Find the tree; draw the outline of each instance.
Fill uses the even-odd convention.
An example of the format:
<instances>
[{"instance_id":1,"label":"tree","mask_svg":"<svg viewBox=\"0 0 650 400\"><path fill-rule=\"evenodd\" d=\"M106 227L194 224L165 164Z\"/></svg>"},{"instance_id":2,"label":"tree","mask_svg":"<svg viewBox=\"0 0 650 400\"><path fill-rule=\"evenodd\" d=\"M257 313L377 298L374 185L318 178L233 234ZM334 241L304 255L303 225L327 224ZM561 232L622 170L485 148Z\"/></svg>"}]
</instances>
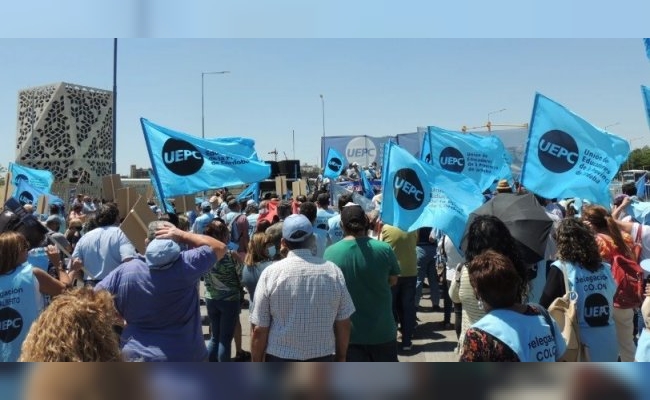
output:
<instances>
[{"instance_id":1,"label":"tree","mask_svg":"<svg viewBox=\"0 0 650 400\"><path fill-rule=\"evenodd\" d=\"M633 150L630 154L627 161L622 164L621 169L622 170L637 169L641 169L645 170L650 169L650 146L645 146L642 148L638 148Z\"/></svg>"},{"instance_id":2,"label":"tree","mask_svg":"<svg viewBox=\"0 0 650 400\"><path fill-rule=\"evenodd\" d=\"M0 165L0 186L4 186L5 184L5 179L7 171L7 168L2 165Z\"/></svg>"}]
</instances>

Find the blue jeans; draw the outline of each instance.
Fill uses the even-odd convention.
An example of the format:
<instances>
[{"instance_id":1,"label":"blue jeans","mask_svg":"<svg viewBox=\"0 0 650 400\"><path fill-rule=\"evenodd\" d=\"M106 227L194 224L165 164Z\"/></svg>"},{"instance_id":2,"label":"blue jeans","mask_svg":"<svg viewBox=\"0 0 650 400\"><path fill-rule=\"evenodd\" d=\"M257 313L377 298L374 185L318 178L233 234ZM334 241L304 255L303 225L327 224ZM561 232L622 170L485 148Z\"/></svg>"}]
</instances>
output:
<instances>
[{"instance_id":1,"label":"blue jeans","mask_svg":"<svg viewBox=\"0 0 650 400\"><path fill-rule=\"evenodd\" d=\"M437 250L435 246L431 245L416 246L417 260L417 270L418 272L416 285L415 302L416 306L420 304L424 280L426 278L429 284L431 301L434 307L439 305L441 295L438 280L436 266L437 259L436 256Z\"/></svg>"},{"instance_id":2,"label":"blue jeans","mask_svg":"<svg viewBox=\"0 0 650 400\"><path fill-rule=\"evenodd\" d=\"M399 277L396 285L392 287L393 311L395 319L399 322L402 334L402 346L411 346L413 333L416 322L415 290L417 277L412 277Z\"/></svg>"},{"instance_id":3,"label":"blue jeans","mask_svg":"<svg viewBox=\"0 0 650 400\"><path fill-rule=\"evenodd\" d=\"M208 344L209 362L226 362L231 360L231 345L233 338L236 324L239 317L240 307L240 303L238 300L232 301L206 299L206 303L211 331L211 337Z\"/></svg>"}]
</instances>

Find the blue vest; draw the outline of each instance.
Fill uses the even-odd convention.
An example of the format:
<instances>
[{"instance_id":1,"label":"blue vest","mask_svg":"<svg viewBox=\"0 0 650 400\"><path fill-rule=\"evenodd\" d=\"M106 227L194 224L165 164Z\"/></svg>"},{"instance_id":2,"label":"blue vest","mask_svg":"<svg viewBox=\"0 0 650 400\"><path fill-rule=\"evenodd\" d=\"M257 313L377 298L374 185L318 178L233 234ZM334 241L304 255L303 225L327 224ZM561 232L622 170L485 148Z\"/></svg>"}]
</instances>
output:
<instances>
[{"instance_id":1,"label":"blue vest","mask_svg":"<svg viewBox=\"0 0 650 400\"><path fill-rule=\"evenodd\" d=\"M543 315L525 315L515 311L502 309L491 311L472 326L490 334L501 341L517 354L521 362L555 362L558 352L561 356L566 350L566 345L559 332L556 328L555 339L551 327L547 324Z\"/></svg>"},{"instance_id":2,"label":"blue vest","mask_svg":"<svg viewBox=\"0 0 650 400\"><path fill-rule=\"evenodd\" d=\"M40 307L37 303L37 296L33 268L30 264L26 263L17 268L12 274L0 276L0 362L16 362L20 355L22 344L32 324L39 314Z\"/></svg>"},{"instance_id":3,"label":"blue vest","mask_svg":"<svg viewBox=\"0 0 650 400\"><path fill-rule=\"evenodd\" d=\"M332 244L336 243L343 239L344 233L342 229L340 224L341 220L340 216L336 216L328 219L328 235Z\"/></svg>"},{"instance_id":4,"label":"blue vest","mask_svg":"<svg viewBox=\"0 0 650 400\"><path fill-rule=\"evenodd\" d=\"M603 263L601 268L595 272L591 272L585 268L577 267L568 262L556 261L552 265L558 267L567 277L570 290L577 295L577 310L581 341L587 345L591 361L596 362L616 362L618 357L618 347L615 324L613 318L613 299L616 289L616 284L613 278L609 264Z\"/></svg>"},{"instance_id":5,"label":"blue vest","mask_svg":"<svg viewBox=\"0 0 650 400\"><path fill-rule=\"evenodd\" d=\"M336 215L336 213L328 209L322 209L320 207L317 211L317 215L314 226L316 227L327 230L328 228L328 222L330 218Z\"/></svg>"},{"instance_id":6,"label":"blue vest","mask_svg":"<svg viewBox=\"0 0 650 400\"><path fill-rule=\"evenodd\" d=\"M635 356L635 362L650 362L650 332L647 327L646 329L643 329L638 341L637 348Z\"/></svg>"},{"instance_id":7,"label":"blue vest","mask_svg":"<svg viewBox=\"0 0 650 400\"><path fill-rule=\"evenodd\" d=\"M38 247L33 249L29 250L28 255L28 263L35 267L38 267L48 273L49 267L49 259L47 255L45 247Z\"/></svg>"}]
</instances>

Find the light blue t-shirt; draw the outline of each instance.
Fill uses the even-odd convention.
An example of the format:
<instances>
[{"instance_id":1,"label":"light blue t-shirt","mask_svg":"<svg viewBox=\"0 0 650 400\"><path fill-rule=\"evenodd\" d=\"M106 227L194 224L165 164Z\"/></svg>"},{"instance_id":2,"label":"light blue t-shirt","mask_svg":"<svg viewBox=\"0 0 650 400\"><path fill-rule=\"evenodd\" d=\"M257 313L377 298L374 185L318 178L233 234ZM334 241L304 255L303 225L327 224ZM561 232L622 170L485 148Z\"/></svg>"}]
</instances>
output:
<instances>
[{"instance_id":1,"label":"light blue t-shirt","mask_svg":"<svg viewBox=\"0 0 650 400\"><path fill-rule=\"evenodd\" d=\"M26 337L31 325L36 319L42 307L42 302L39 302L40 295L36 288L36 279L33 273L33 268L30 264L26 263L16 268L13 273L6 275L0 275L0 362L16 362L20 356L22 344Z\"/></svg>"},{"instance_id":2,"label":"light blue t-shirt","mask_svg":"<svg viewBox=\"0 0 650 400\"><path fill-rule=\"evenodd\" d=\"M247 218L249 226L249 239L254 234L257 226L257 222L259 215L259 214L255 213L257 214L251 214L247 216Z\"/></svg>"},{"instance_id":3,"label":"light blue t-shirt","mask_svg":"<svg viewBox=\"0 0 650 400\"><path fill-rule=\"evenodd\" d=\"M326 230L318 228L314 228L313 231L315 239L316 245L316 252L315 257L323 258L324 253L327 247L328 234Z\"/></svg>"},{"instance_id":4,"label":"light blue t-shirt","mask_svg":"<svg viewBox=\"0 0 650 400\"><path fill-rule=\"evenodd\" d=\"M120 228L115 226L99 227L87 233L79 240L72 255L73 258L80 258L85 268L91 276L86 276L85 279L101 280L120 265L124 261L130 258L134 258L137 254L134 247Z\"/></svg>"},{"instance_id":5,"label":"light blue t-shirt","mask_svg":"<svg viewBox=\"0 0 650 400\"><path fill-rule=\"evenodd\" d=\"M343 229L342 229L340 224L341 220L340 214L331 217L328 221L328 236L332 245L343 239L344 235Z\"/></svg>"},{"instance_id":6,"label":"light blue t-shirt","mask_svg":"<svg viewBox=\"0 0 650 400\"><path fill-rule=\"evenodd\" d=\"M315 223L315 227L322 229L328 229L328 223L329 219L336 215L337 215L337 213L329 209L325 209L319 208L317 211L317 215Z\"/></svg>"},{"instance_id":7,"label":"light blue t-shirt","mask_svg":"<svg viewBox=\"0 0 650 400\"><path fill-rule=\"evenodd\" d=\"M202 214L198 217L196 219L192 227L192 231L193 233L202 234L205 228L213 219L213 215L210 213L205 213L207 214Z\"/></svg>"}]
</instances>

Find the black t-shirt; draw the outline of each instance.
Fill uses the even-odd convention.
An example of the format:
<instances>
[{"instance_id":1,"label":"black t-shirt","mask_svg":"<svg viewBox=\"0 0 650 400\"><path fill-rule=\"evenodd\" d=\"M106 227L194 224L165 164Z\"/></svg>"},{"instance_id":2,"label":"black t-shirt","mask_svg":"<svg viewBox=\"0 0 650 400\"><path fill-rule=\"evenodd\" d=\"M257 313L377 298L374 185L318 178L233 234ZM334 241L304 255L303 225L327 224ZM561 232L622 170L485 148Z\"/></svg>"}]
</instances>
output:
<instances>
[{"instance_id":1,"label":"black t-shirt","mask_svg":"<svg viewBox=\"0 0 650 400\"><path fill-rule=\"evenodd\" d=\"M538 303L545 308L548 308L553 301L557 298L562 296L566 293L563 272L557 267L552 265L549 270L547 276L546 283L542 294Z\"/></svg>"}]
</instances>

